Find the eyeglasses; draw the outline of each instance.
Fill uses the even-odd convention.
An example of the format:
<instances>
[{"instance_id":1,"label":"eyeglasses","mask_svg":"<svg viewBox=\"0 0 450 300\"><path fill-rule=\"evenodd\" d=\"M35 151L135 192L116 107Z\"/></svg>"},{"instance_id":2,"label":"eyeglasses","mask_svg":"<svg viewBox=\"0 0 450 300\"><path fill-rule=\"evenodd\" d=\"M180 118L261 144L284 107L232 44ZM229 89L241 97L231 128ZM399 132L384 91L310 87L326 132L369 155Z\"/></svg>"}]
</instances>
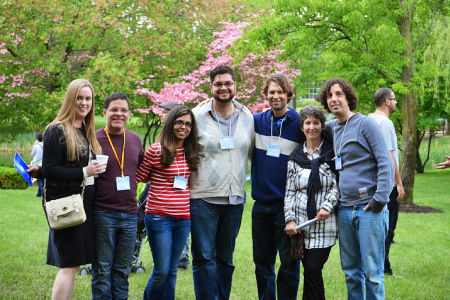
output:
<instances>
[{"instance_id":1,"label":"eyeglasses","mask_svg":"<svg viewBox=\"0 0 450 300\"><path fill-rule=\"evenodd\" d=\"M110 111L109 112L113 113L117 113L120 112L124 114L128 113L130 110L128 109L122 109L120 110L116 108L112 108L108 110Z\"/></svg>"},{"instance_id":2,"label":"eyeglasses","mask_svg":"<svg viewBox=\"0 0 450 300\"><path fill-rule=\"evenodd\" d=\"M192 128L192 123L190 122L185 122L178 120L174 122L175 126L179 127L183 127L183 125L189 128Z\"/></svg>"},{"instance_id":3,"label":"eyeglasses","mask_svg":"<svg viewBox=\"0 0 450 300\"><path fill-rule=\"evenodd\" d=\"M221 86L224 86L228 88L233 86L234 84L234 82L226 82L224 83L215 83L211 84L216 88L220 88L219 89L223 87Z\"/></svg>"},{"instance_id":4,"label":"eyeglasses","mask_svg":"<svg viewBox=\"0 0 450 300\"><path fill-rule=\"evenodd\" d=\"M390 100L396 101L398 100L394 97L395 98L387 98Z\"/></svg>"}]
</instances>

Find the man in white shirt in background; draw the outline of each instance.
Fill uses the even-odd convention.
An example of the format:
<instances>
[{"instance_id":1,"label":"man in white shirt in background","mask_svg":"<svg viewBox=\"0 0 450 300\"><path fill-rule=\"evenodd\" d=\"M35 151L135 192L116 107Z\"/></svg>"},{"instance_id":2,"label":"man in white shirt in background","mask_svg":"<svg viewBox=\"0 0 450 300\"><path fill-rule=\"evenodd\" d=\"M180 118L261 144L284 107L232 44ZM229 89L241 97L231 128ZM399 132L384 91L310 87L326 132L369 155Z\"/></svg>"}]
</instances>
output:
<instances>
[{"instance_id":1,"label":"man in white shirt in background","mask_svg":"<svg viewBox=\"0 0 450 300\"><path fill-rule=\"evenodd\" d=\"M398 218L399 209L400 203L403 199L405 194L401 177L399 171L399 165L397 139L393 122L389 118L390 114L395 111L397 101L394 92L388 88L379 88L374 95L374 99L376 107L376 111L368 116L372 117L379 124L381 128L394 163L395 178L394 179L394 186L392 192L390 193L388 206L389 214L389 227L388 234L385 241L385 256L384 273L388 275L394 275L390 264L389 257L390 246L393 241L394 236L394 232Z\"/></svg>"}]
</instances>

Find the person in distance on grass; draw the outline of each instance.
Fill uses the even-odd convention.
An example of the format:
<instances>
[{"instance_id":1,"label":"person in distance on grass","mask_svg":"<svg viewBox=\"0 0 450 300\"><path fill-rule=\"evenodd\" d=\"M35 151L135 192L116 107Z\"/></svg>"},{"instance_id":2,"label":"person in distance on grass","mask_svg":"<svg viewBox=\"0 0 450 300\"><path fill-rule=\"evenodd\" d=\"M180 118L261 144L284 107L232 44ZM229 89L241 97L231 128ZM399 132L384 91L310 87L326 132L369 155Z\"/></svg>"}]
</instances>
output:
<instances>
[{"instance_id":1,"label":"person in distance on grass","mask_svg":"<svg viewBox=\"0 0 450 300\"><path fill-rule=\"evenodd\" d=\"M380 125L394 164L394 187L389 196L388 210L389 212L389 227L388 234L385 241L385 252L384 273L388 275L393 275L393 273L389 258L390 247L392 243L398 218L400 203L403 199L405 194L401 177L399 171L399 162L397 142L397 138L393 122L389 118L390 114L395 111L397 101L394 92L388 88L379 88L374 95L374 99L376 107L376 111L368 116L372 117Z\"/></svg>"},{"instance_id":2,"label":"person in distance on grass","mask_svg":"<svg viewBox=\"0 0 450 300\"><path fill-rule=\"evenodd\" d=\"M161 123L163 123L165 122L168 115L173 108L180 106L180 105L178 102L174 101L170 100L172 101L168 101L161 103L158 105L161 110L160 115L159 113Z\"/></svg>"},{"instance_id":3,"label":"person in distance on grass","mask_svg":"<svg viewBox=\"0 0 450 300\"><path fill-rule=\"evenodd\" d=\"M42 165L43 147L43 134L39 131L36 135L37 140L33 146L32 148L31 155L33 156L33 160L30 164L40 166ZM43 193L43 182L42 178L37 180L38 184L38 192L36 196L37 197L42 197Z\"/></svg>"},{"instance_id":4,"label":"person in distance on grass","mask_svg":"<svg viewBox=\"0 0 450 300\"><path fill-rule=\"evenodd\" d=\"M394 166L381 129L374 119L354 112L357 106L357 96L351 84L345 80L337 78L326 81L323 86L319 99L322 105L330 112L335 115L337 119L327 123L327 127L332 131L335 156L335 167L339 172L339 189L340 193L338 211L337 209L340 256L342 269L345 275L348 299L385 299L384 276L385 242L387 231L388 212L386 205L388 203L394 176Z\"/></svg>"},{"instance_id":5,"label":"person in distance on grass","mask_svg":"<svg viewBox=\"0 0 450 300\"><path fill-rule=\"evenodd\" d=\"M198 124L200 151L200 162L198 171L192 173L190 184L191 198L190 209L191 215L192 261L195 295L198 300L229 299L232 285L232 278L234 270L233 259L236 238L240 228L244 206L244 196L248 158L251 154L254 135L254 123L252 113L234 99L236 91L235 72L227 66L219 66L210 72L210 89L214 100L201 107L193 109Z\"/></svg>"},{"instance_id":6,"label":"person in distance on grass","mask_svg":"<svg viewBox=\"0 0 450 300\"><path fill-rule=\"evenodd\" d=\"M103 150L103 154L109 156L106 172L98 176L97 185L97 191L94 201L93 219L94 231L95 259L92 265L93 269L92 280L92 291L93 299L128 299L128 278L134 253L137 230L137 207L135 198L137 184L136 171L143 158L144 153L142 143L139 135L124 128L131 116L130 101L125 93L114 93L105 98L103 113L106 120L106 126L96 131L96 137Z\"/></svg>"},{"instance_id":7,"label":"person in distance on grass","mask_svg":"<svg viewBox=\"0 0 450 300\"><path fill-rule=\"evenodd\" d=\"M305 141L305 134L300 130L299 115L293 108L289 108L288 104L293 96L293 88L287 77L281 74L273 74L267 79L262 92L272 109L254 115L255 133L255 146L253 150L251 169L252 197L255 201L252 211L252 226L253 258L259 299L291 299L296 299L298 290L300 273L299 261L292 259L290 251L290 239L285 230L284 204L287 168L287 161L290 153L299 145ZM281 264L276 277L275 270L275 263L278 252Z\"/></svg>"}]
</instances>

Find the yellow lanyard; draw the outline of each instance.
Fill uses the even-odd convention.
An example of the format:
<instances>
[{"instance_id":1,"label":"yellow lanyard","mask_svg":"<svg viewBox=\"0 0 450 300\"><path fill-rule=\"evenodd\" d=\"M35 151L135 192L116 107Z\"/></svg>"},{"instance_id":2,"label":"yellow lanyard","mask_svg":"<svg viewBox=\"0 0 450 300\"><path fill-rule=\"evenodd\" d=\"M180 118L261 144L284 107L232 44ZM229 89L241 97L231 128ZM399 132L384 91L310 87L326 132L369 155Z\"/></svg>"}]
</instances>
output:
<instances>
[{"instance_id":1,"label":"yellow lanyard","mask_svg":"<svg viewBox=\"0 0 450 300\"><path fill-rule=\"evenodd\" d=\"M124 165L124 158L125 140L125 128L123 133L124 139L123 143L122 158L122 162L120 162L114 147L112 143L109 135L108 132L105 126L104 131L105 131L112 149L118 162L120 169L121 167L121 172L122 178L124 175L123 171Z\"/></svg>"}]
</instances>

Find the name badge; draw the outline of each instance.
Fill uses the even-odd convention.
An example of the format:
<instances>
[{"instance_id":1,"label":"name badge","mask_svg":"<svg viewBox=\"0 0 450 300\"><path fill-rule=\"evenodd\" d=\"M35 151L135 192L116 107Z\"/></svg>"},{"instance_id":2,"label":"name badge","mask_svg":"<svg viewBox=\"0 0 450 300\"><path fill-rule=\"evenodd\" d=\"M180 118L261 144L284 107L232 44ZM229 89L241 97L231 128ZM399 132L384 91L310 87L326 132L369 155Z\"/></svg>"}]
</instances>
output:
<instances>
[{"instance_id":1,"label":"name badge","mask_svg":"<svg viewBox=\"0 0 450 300\"><path fill-rule=\"evenodd\" d=\"M232 137L222 137L220 140L220 144L221 150L235 149L234 148L234 138Z\"/></svg>"},{"instance_id":2,"label":"name badge","mask_svg":"<svg viewBox=\"0 0 450 300\"><path fill-rule=\"evenodd\" d=\"M335 169L337 170L341 170L342 168L342 162L341 157L336 157L335 160Z\"/></svg>"},{"instance_id":3,"label":"name badge","mask_svg":"<svg viewBox=\"0 0 450 300\"><path fill-rule=\"evenodd\" d=\"M127 176L123 176L125 177L116 177L116 183L117 191L131 190L130 189L130 178Z\"/></svg>"},{"instance_id":4,"label":"name badge","mask_svg":"<svg viewBox=\"0 0 450 300\"><path fill-rule=\"evenodd\" d=\"M177 175L174 179L174 182L173 187L176 188L184 190L186 190L187 186L187 178L178 176Z\"/></svg>"},{"instance_id":5,"label":"name badge","mask_svg":"<svg viewBox=\"0 0 450 300\"><path fill-rule=\"evenodd\" d=\"M266 154L268 156L279 158L281 153L281 148L280 146L272 145L269 144L268 147Z\"/></svg>"}]
</instances>

